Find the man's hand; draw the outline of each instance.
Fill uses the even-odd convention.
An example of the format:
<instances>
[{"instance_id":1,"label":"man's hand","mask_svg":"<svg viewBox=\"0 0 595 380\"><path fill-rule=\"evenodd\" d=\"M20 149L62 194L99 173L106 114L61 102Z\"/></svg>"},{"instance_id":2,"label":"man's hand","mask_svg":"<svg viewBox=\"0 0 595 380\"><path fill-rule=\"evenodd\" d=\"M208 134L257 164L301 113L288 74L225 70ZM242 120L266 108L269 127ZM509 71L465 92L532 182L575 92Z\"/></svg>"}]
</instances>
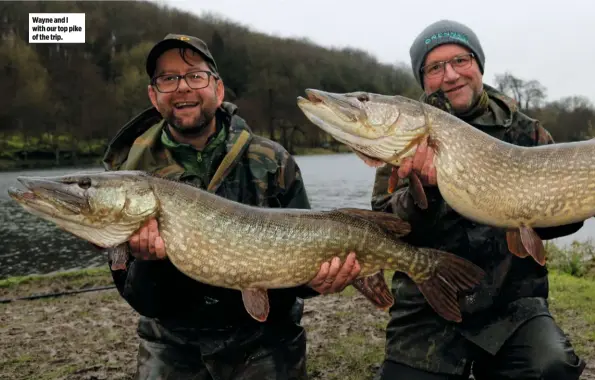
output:
<instances>
[{"instance_id":1,"label":"man's hand","mask_svg":"<svg viewBox=\"0 0 595 380\"><path fill-rule=\"evenodd\" d=\"M342 266L339 257L334 257L330 262L326 262L322 264L319 272L308 285L321 294L327 294L340 292L356 278L360 272L361 268L354 252L350 252Z\"/></svg>"},{"instance_id":2,"label":"man's hand","mask_svg":"<svg viewBox=\"0 0 595 380\"><path fill-rule=\"evenodd\" d=\"M400 178L405 178L409 176L412 171L417 174L423 186L437 186L437 176L436 169L434 165L434 158L435 154L433 148L429 146L427 138L425 138L419 145L416 150L414 156L405 158L399 168L397 173Z\"/></svg>"},{"instance_id":3,"label":"man's hand","mask_svg":"<svg viewBox=\"0 0 595 380\"><path fill-rule=\"evenodd\" d=\"M135 234L133 234L129 240L130 252L135 258L143 260L156 260L165 259L167 255L166 254L164 242L159 233L158 224L154 217L146 222Z\"/></svg>"}]
</instances>

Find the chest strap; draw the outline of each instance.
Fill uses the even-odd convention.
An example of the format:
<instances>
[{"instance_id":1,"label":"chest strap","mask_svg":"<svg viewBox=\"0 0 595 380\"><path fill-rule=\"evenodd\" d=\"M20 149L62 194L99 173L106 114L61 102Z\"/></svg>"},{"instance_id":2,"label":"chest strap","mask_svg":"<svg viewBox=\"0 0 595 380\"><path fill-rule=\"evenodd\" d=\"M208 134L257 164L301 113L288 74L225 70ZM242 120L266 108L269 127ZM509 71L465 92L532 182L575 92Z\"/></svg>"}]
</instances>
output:
<instances>
[{"instance_id":1,"label":"chest strap","mask_svg":"<svg viewBox=\"0 0 595 380\"><path fill-rule=\"evenodd\" d=\"M244 129L231 148L223 159L212 178L207 188L207 191L215 193L224 179L235 165L248 145L251 139L251 134Z\"/></svg>"}]
</instances>

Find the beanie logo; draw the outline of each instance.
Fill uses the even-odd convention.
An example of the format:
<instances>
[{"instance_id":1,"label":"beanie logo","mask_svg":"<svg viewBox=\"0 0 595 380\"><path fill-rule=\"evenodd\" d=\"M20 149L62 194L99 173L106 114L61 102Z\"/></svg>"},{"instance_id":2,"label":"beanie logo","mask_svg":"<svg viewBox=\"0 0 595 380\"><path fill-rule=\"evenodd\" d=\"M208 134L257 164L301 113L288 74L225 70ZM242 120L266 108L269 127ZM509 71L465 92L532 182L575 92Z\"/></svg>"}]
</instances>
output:
<instances>
[{"instance_id":1,"label":"beanie logo","mask_svg":"<svg viewBox=\"0 0 595 380\"><path fill-rule=\"evenodd\" d=\"M178 39L184 41L188 41L191 39L185 36L179 36Z\"/></svg>"},{"instance_id":2,"label":"beanie logo","mask_svg":"<svg viewBox=\"0 0 595 380\"><path fill-rule=\"evenodd\" d=\"M425 39L425 44L427 45L432 43L440 39L445 38L455 39L465 43L469 43L468 38L466 35L458 32L451 31L449 32L443 32L434 34L431 36Z\"/></svg>"}]
</instances>

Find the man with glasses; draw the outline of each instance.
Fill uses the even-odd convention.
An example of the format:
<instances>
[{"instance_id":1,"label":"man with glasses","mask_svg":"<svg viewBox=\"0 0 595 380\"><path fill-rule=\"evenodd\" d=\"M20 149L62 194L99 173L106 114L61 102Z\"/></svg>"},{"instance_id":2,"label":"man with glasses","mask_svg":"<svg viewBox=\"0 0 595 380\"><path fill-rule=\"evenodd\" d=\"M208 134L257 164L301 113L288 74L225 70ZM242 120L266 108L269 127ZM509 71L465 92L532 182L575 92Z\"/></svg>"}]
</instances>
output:
<instances>
[{"instance_id":1,"label":"man with glasses","mask_svg":"<svg viewBox=\"0 0 595 380\"><path fill-rule=\"evenodd\" d=\"M194 281L177 270L167 259L167 250L159 233L157 222L153 219L129 240L130 254L124 269L111 270L121 296L141 315L137 329L140 341L136 379L199 379L306 379L305 355L306 339L304 330L300 325L303 309L303 298L340 291L359 273L360 267L352 253L342 265L338 258L322 265L319 273L307 287L268 290L270 311L266 322L257 322L246 312L240 291L214 287ZM145 64L150 79L148 95L153 106L126 124L109 145L104 158L104 166L109 170L144 170L154 175L188 183L232 200L261 207L292 208L310 208L309 202L299 168L287 151L277 143L253 134L245 121L236 114L237 108L224 100L224 86L215 61L205 43L196 37L170 34L152 48Z\"/></svg>"},{"instance_id":2,"label":"man with glasses","mask_svg":"<svg viewBox=\"0 0 595 380\"><path fill-rule=\"evenodd\" d=\"M471 372L477 380L496 379L578 379L586 365L574 352L568 339L553 319L548 308L548 286L547 269L539 265L530 257L522 259L509 253L505 229L493 228L467 220L450 208L437 189L432 144L425 141L418 147L414 157L405 161L397 170L387 166L377 171L372 198L372 209L396 214L412 224L412 232L407 238L412 244L440 249L462 256L483 268L487 275L478 289L460 300L464 321L459 324L446 321L433 312L413 282L406 275L394 274L392 285L395 301L387 328L386 357L378 376L381 380L396 379L436 380L443 379L468 379ZM516 145L533 146L553 143L552 137L537 121L520 112L515 102L504 94L483 83L485 56L477 36L466 26L454 21L442 20L430 25L421 32L409 49L414 76L424 91L422 101L444 109L477 128L497 138ZM428 199L428 207L422 210L415 204L409 191L407 178L412 171L420 178ZM582 223L536 231L543 240L577 232Z\"/></svg>"}]
</instances>

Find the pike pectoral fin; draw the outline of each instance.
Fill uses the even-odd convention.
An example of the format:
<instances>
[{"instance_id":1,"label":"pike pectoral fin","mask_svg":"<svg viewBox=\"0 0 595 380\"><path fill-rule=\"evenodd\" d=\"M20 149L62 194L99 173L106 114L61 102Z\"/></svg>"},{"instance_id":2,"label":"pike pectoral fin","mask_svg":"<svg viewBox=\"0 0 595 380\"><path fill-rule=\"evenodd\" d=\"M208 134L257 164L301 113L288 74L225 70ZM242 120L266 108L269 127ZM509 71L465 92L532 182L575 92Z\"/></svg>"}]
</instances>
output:
<instances>
[{"instance_id":1,"label":"pike pectoral fin","mask_svg":"<svg viewBox=\"0 0 595 380\"><path fill-rule=\"evenodd\" d=\"M541 265L545 265L545 254L546 256L545 248L541 239L537 234L531 227L527 226L520 227L521 240L528 253L533 257L535 261Z\"/></svg>"},{"instance_id":2,"label":"pike pectoral fin","mask_svg":"<svg viewBox=\"0 0 595 380\"><path fill-rule=\"evenodd\" d=\"M410 231L410 227L409 223L401 219L396 215L387 213L363 209L351 208L339 208L330 212L338 212L352 217L356 217L376 224L395 235L398 237L407 235Z\"/></svg>"},{"instance_id":3,"label":"pike pectoral fin","mask_svg":"<svg viewBox=\"0 0 595 380\"><path fill-rule=\"evenodd\" d=\"M524 247L521 239L520 230L507 230L506 235L508 247L509 251L515 255L519 257L524 258L528 256L529 254Z\"/></svg>"},{"instance_id":4,"label":"pike pectoral fin","mask_svg":"<svg viewBox=\"0 0 595 380\"><path fill-rule=\"evenodd\" d=\"M353 281L352 286L365 296L369 300L376 306L381 309L386 310L392 306L394 301L390 290L385 280L383 271L381 271L369 276L358 278Z\"/></svg>"},{"instance_id":5,"label":"pike pectoral fin","mask_svg":"<svg viewBox=\"0 0 595 380\"><path fill-rule=\"evenodd\" d=\"M398 167L392 166L391 170L391 174L388 181L388 193L391 194L395 191L400 179L398 175Z\"/></svg>"},{"instance_id":6,"label":"pike pectoral fin","mask_svg":"<svg viewBox=\"0 0 595 380\"><path fill-rule=\"evenodd\" d=\"M409 188L414 201L417 206L422 209L427 209L428 205L427 197L421 181L417 175L412 171L409 176L410 183Z\"/></svg>"},{"instance_id":7,"label":"pike pectoral fin","mask_svg":"<svg viewBox=\"0 0 595 380\"><path fill-rule=\"evenodd\" d=\"M269 312L270 308L269 303L268 294L266 289L254 288L242 289L242 297L245 308L252 317L258 321L263 322L267 319Z\"/></svg>"},{"instance_id":8,"label":"pike pectoral fin","mask_svg":"<svg viewBox=\"0 0 595 380\"><path fill-rule=\"evenodd\" d=\"M111 264L111 270L115 271L116 270L126 270L126 265L128 257L128 252L127 243L123 243L115 247L108 248L107 251L108 256L108 260Z\"/></svg>"},{"instance_id":9,"label":"pike pectoral fin","mask_svg":"<svg viewBox=\"0 0 595 380\"><path fill-rule=\"evenodd\" d=\"M456 322L460 322L462 318L458 301L459 292L470 290L477 286L486 273L479 267L467 260L452 254L432 249L438 262L431 277L424 281L416 282L420 290L432 308L441 316L447 320Z\"/></svg>"},{"instance_id":10,"label":"pike pectoral fin","mask_svg":"<svg viewBox=\"0 0 595 380\"><path fill-rule=\"evenodd\" d=\"M428 205L427 197L424 190L423 185L419 177L415 172L411 171L409 175L409 191L412 196L415 203L419 208L423 209L427 209ZM398 175L398 167L393 166L391 172L388 182L388 193L393 193L398 185L400 179Z\"/></svg>"},{"instance_id":11,"label":"pike pectoral fin","mask_svg":"<svg viewBox=\"0 0 595 380\"><path fill-rule=\"evenodd\" d=\"M366 155L360 152L359 152L352 148L352 151L362 160L363 160L366 165L377 168L382 166L386 164L386 163L382 161L372 157Z\"/></svg>"},{"instance_id":12,"label":"pike pectoral fin","mask_svg":"<svg viewBox=\"0 0 595 380\"><path fill-rule=\"evenodd\" d=\"M545 249L542 240L532 228L528 226L522 226L517 230L507 230L507 241L509 250L515 255L522 258L529 256L533 257L534 260L541 265L545 265Z\"/></svg>"}]
</instances>

